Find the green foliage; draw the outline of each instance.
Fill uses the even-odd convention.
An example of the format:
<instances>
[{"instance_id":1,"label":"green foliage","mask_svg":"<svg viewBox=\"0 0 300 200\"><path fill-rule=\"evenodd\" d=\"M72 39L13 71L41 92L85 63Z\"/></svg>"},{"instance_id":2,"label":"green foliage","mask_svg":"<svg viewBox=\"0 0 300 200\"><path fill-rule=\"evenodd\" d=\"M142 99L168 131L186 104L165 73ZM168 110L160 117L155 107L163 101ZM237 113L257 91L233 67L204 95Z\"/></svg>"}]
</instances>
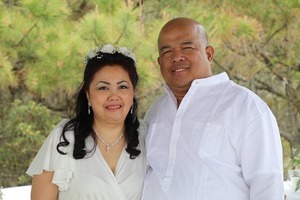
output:
<instances>
[{"instance_id":1,"label":"green foliage","mask_svg":"<svg viewBox=\"0 0 300 200\"><path fill-rule=\"evenodd\" d=\"M122 6L124 3L124 1L120 0L92 0L91 2L99 8L100 13L102 13L106 15L113 16L117 15L119 11L120 11L122 7L125 8Z\"/></svg>"},{"instance_id":2,"label":"green foliage","mask_svg":"<svg viewBox=\"0 0 300 200\"><path fill-rule=\"evenodd\" d=\"M293 168L299 169L300 167L300 156L299 152L298 154L296 154L296 150L294 149L293 148L293 153L297 155L293 158L292 162ZM295 192L296 190L297 192L300 188L300 180L298 180L296 184Z\"/></svg>"},{"instance_id":3,"label":"green foliage","mask_svg":"<svg viewBox=\"0 0 300 200\"><path fill-rule=\"evenodd\" d=\"M13 68L11 64L8 59L8 57L4 56L0 49L0 80L7 80L2 84L0 84L0 91L3 90L9 86L13 86L16 85L16 79L13 73L12 68Z\"/></svg>"},{"instance_id":4,"label":"green foliage","mask_svg":"<svg viewBox=\"0 0 300 200\"><path fill-rule=\"evenodd\" d=\"M142 46L143 41L135 38L144 38L144 33L141 27L141 23L137 19L138 10L133 9L134 3L126 4L122 1L79 1L75 4L70 1L56 0L52 1L22 0L15 3L1 3L0 12L0 95L0 106L1 124L0 139L1 146L0 153L1 166L0 175L0 184L6 187L25 184L29 184L29 178L25 172L47 134L56 123L62 112L66 111L68 101L82 80L84 65L81 58L94 46L109 43L121 46L127 46L133 48L139 58L147 49L147 56L151 57L153 52L149 47L154 47L151 41L147 41L148 45ZM140 90L150 84L152 80L156 80L151 73L151 68L157 66L150 61L146 66L139 61L138 70L147 78L141 79ZM78 11L79 7L86 12ZM14 102L9 105L9 101Z\"/></svg>"},{"instance_id":5,"label":"green foliage","mask_svg":"<svg viewBox=\"0 0 300 200\"><path fill-rule=\"evenodd\" d=\"M180 16L193 18L201 22L206 29L209 37L209 42L215 49L215 54L213 68L214 73L226 71L232 79L254 91L266 101L274 113L279 123L281 134L286 143L300 151L300 69L300 47L299 33L300 5L299 0L279 1L267 0L263 1L237 0L207 1L191 0L154 0L150 1L120 0L50 0L20 0L16 1L0 1L0 100L1 154L0 163L5 153L10 157L5 156L6 175L13 176L15 169L27 168L41 141L57 121L57 116L66 111L68 100L80 84L84 67L82 57L94 46L109 43L120 46L127 46L133 49L138 59L138 71L140 75L140 81L137 94L139 105L139 115L142 117L149 106L161 92L162 79L157 61L157 53L156 40L160 29L167 20ZM28 181L27 177L18 172L18 177L5 178L6 184L11 186ZM16 157L20 152L24 153L25 162ZM295 156L292 152L285 150L285 156ZM35 112L25 112L26 108ZM28 151L29 147L35 151Z\"/></svg>"},{"instance_id":6,"label":"green foliage","mask_svg":"<svg viewBox=\"0 0 300 200\"><path fill-rule=\"evenodd\" d=\"M293 161L292 159L293 168L300 168L300 154L298 154L297 153L296 149L291 150L293 151L293 154L296 154L294 157Z\"/></svg>"},{"instance_id":7,"label":"green foliage","mask_svg":"<svg viewBox=\"0 0 300 200\"><path fill-rule=\"evenodd\" d=\"M3 121L5 121L1 127L0 132L1 138L0 142L1 146L0 153L1 166L0 175L0 186L19 185L30 184L31 179L25 172L46 137L58 122L61 117L47 109L47 108L32 101L25 101L15 100L5 112L5 115Z\"/></svg>"},{"instance_id":8,"label":"green foliage","mask_svg":"<svg viewBox=\"0 0 300 200\"><path fill-rule=\"evenodd\" d=\"M66 2L65 1L57 0L50 0L52 1L44 0L38 0L40 1L32 0L21 0L20 3L20 8L22 11L23 15L29 18L33 21L35 22L39 22L46 26L54 25L56 23L65 19L69 14L69 13Z\"/></svg>"}]
</instances>

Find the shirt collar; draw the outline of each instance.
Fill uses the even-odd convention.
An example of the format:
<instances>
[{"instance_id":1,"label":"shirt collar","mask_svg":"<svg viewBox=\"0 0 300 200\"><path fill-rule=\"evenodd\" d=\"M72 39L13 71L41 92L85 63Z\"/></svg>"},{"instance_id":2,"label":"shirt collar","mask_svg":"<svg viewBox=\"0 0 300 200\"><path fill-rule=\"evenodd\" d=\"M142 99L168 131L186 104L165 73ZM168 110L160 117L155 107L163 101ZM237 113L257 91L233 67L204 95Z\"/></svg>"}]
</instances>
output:
<instances>
[{"instance_id":1,"label":"shirt collar","mask_svg":"<svg viewBox=\"0 0 300 200\"><path fill-rule=\"evenodd\" d=\"M196 79L193 81L191 86L189 90L191 90L191 88L204 87L206 87L218 84L225 81L229 81L229 78L226 72L225 72L205 78L200 79ZM170 88L165 84L164 83L163 87L167 95L171 98L175 105L177 105L177 101L176 98Z\"/></svg>"},{"instance_id":2,"label":"shirt collar","mask_svg":"<svg viewBox=\"0 0 300 200\"><path fill-rule=\"evenodd\" d=\"M229 81L229 78L226 72L225 72L215 75L205 78L200 79L196 79L192 82L192 86L196 84L199 86L210 86L218 84L225 81Z\"/></svg>"},{"instance_id":3,"label":"shirt collar","mask_svg":"<svg viewBox=\"0 0 300 200\"><path fill-rule=\"evenodd\" d=\"M192 86L195 85L197 85L201 87L206 86L210 86L218 84L225 81L229 81L229 78L226 72L224 72L222 73L205 78L200 79L196 79L192 82ZM171 89L165 84L164 83L164 88L167 93L172 93Z\"/></svg>"}]
</instances>

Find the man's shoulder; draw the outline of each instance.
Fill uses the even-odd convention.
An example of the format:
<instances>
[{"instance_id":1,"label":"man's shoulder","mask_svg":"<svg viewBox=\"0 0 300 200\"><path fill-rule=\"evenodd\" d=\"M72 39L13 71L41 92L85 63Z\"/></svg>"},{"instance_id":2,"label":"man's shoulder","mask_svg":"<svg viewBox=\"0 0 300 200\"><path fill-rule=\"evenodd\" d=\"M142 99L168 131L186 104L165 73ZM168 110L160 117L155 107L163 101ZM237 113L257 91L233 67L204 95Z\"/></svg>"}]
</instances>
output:
<instances>
[{"instance_id":1,"label":"man's shoulder","mask_svg":"<svg viewBox=\"0 0 300 200\"><path fill-rule=\"evenodd\" d=\"M164 93L162 94L154 101L145 114L144 121L145 121L147 125L149 121L154 118L159 109L161 105L167 97L167 95L168 94Z\"/></svg>"},{"instance_id":2,"label":"man's shoulder","mask_svg":"<svg viewBox=\"0 0 300 200\"><path fill-rule=\"evenodd\" d=\"M164 93L160 95L152 104L149 108L147 112L150 110L155 109L161 105L167 97L168 95L165 93Z\"/></svg>"},{"instance_id":3,"label":"man's shoulder","mask_svg":"<svg viewBox=\"0 0 300 200\"><path fill-rule=\"evenodd\" d=\"M253 91L246 87L235 83L234 82L231 86L229 93L230 98L232 102L238 102L242 105L244 109L255 110L256 108L262 112L264 112L267 110L269 110L269 108L265 101L257 94Z\"/></svg>"}]
</instances>

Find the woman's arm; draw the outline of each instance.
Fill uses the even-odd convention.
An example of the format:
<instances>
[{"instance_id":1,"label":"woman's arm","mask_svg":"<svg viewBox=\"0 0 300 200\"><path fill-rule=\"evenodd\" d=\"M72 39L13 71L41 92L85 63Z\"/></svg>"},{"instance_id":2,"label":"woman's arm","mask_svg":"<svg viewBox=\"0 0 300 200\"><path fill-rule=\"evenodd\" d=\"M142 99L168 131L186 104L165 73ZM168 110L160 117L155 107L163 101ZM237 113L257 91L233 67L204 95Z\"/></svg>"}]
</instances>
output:
<instances>
[{"instance_id":1,"label":"woman's arm","mask_svg":"<svg viewBox=\"0 0 300 200\"><path fill-rule=\"evenodd\" d=\"M57 200L58 198L58 189L57 185L53 184L52 181L53 176L53 172L46 171L42 171L44 172L40 175L34 175L32 179L31 198L31 200Z\"/></svg>"}]
</instances>

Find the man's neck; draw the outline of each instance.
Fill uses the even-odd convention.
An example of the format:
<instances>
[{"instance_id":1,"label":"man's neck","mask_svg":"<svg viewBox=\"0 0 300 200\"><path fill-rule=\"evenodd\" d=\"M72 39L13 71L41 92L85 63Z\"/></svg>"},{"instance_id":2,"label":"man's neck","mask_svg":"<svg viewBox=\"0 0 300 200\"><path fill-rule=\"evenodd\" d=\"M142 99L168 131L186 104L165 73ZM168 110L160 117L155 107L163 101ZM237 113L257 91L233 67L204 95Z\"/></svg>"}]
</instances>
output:
<instances>
[{"instance_id":1,"label":"man's neck","mask_svg":"<svg viewBox=\"0 0 300 200\"><path fill-rule=\"evenodd\" d=\"M176 94L174 93L175 98L176 96L177 102L177 108L178 108L180 104L186 93L182 94Z\"/></svg>"}]
</instances>

